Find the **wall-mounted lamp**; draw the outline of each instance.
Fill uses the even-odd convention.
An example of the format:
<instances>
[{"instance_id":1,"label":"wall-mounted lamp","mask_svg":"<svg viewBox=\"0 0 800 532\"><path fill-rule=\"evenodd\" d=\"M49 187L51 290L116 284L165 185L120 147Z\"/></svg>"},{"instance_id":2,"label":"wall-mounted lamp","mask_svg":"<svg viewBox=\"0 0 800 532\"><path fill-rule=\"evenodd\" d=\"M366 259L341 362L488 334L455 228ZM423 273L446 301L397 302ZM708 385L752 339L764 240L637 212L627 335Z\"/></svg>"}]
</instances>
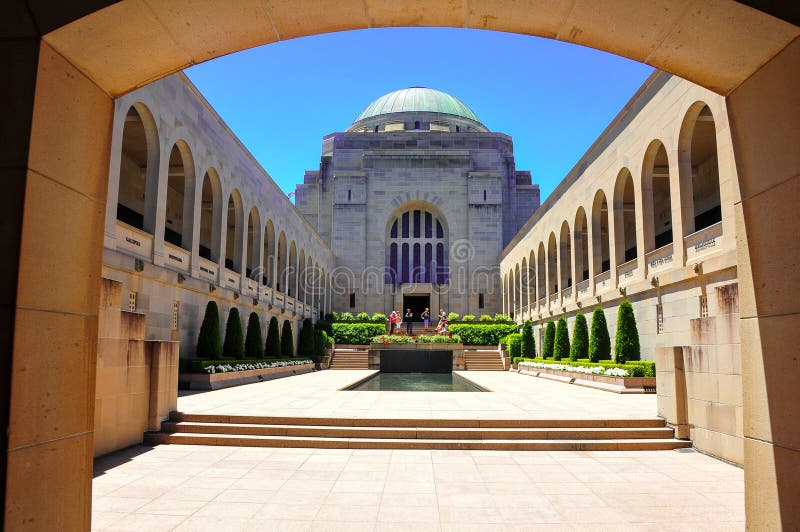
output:
<instances>
[{"instance_id":1,"label":"wall-mounted lamp","mask_svg":"<svg viewBox=\"0 0 800 532\"><path fill-rule=\"evenodd\" d=\"M208 287L209 291L209 293L213 293L216 289L216 288L213 284L209 283Z\"/></svg>"},{"instance_id":2,"label":"wall-mounted lamp","mask_svg":"<svg viewBox=\"0 0 800 532\"><path fill-rule=\"evenodd\" d=\"M253 298L252 301L253 306L257 306L258 304L258 300L257 298Z\"/></svg>"},{"instance_id":3,"label":"wall-mounted lamp","mask_svg":"<svg viewBox=\"0 0 800 532\"><path fill-rule=\"evenodd\" d=\"M600 303L602 299L602 296L601 295L597 295L596 298L597 302Z\"/></svg>"},{"instance_id":4,"label":"wall-mounted lamp","mask_svg":"<svg viewBox=\"0 0 800 532\"><path fill-rule=\"evenodd\" d=\"M181 284L185 282L186 278L183 274L179 273L178 272L177 279L178 283Z\"/></svg>"},{"instance_id":5,"label":"wall-mounted lamp","mask_svg":"<svg viewBox=\"0 0 800 532\"><path fill-rule=\"evenodd\" d=\"M626 294L626 288L621 286L619 288L618 286L619 293L623 296L627 295Z\"/></svg>"},{"instance_id":6,"label":"wall-mounted lamp","mask_svg":"<svg viewBox=\"0 0 800 532\"><path fill-rule=\"evenodd\" d=\"M238 299L240 295L238 292L234 292L233 297L234 300L238 300Z\"/></svg>"},{"instance_id":7,"label":"wall-mounted lamp","mask_svg":"<svg viewBox=\"0 0 800 532\"><path fill-rule=\"evenodd\" d=\"M144 267L144 263L142 259L135 259L134 266L135 272L139 272L143 271Z\"/></svg>"},{"instance_id":8,"label":"wall-mounted lamp","mask_svg":"<svg viewBox=\"0 0 800 532\"><path fill-rule=\"evenodd\" d=\"M659 280L657 276L653 276L655 277L652 277L650 282L653 287L658 287L659 285Z\"/></svg>"},{"instance_id":9,"label":"wall-mounted lamp","mask_svg":"<svg viewBox=\"0 0 800 532\"><path fill-rule=\"evenodd\" d=\"M702 268L702 262L698 262L693 265L693 271L694 273L699 275L702 274L703 269Z\"/></svg>"}]
</instances>

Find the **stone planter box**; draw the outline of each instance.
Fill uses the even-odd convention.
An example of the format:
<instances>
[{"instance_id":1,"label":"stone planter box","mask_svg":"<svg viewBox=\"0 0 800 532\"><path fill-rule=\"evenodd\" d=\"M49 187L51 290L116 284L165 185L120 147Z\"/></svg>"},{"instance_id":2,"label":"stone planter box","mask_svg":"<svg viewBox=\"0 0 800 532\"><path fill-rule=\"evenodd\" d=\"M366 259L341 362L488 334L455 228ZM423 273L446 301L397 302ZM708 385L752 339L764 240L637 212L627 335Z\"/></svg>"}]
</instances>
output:
<instances>
[{"instance_id":1,"label":"stone planter box","mask_svg":"<svg viewBox=\"0 0 800 532\"><path fill-rule=\"evenodd\" d=\"M582 386L623 394L633 394L656 393L656 379L652 377L620 377L601 375L595 375L551 369L526 367L517 368L518 373L557 381Z\"/></svg>"},{"instance_id":2,"label":"stone planter box","mask_svg":"<svg viewBox=\"0 0 800 532\"><path fill-rule=\"evenodd\" d=\"M180 374L180 388L192 390L213 390L253 383L314 371L314 363L299 365L232 372L208 374L200 373Z\"/></svg>"}]
</instances>

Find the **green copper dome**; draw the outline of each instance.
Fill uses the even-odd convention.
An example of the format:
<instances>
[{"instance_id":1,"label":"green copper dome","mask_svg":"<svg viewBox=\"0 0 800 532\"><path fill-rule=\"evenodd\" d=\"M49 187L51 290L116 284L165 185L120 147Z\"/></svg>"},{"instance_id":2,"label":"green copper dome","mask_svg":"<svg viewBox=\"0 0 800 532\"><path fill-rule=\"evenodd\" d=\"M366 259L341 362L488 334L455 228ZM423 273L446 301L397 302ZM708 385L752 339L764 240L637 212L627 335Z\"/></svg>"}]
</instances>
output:
<instances>
[{"instance_id":1,"label":"green copper dome","mask_svg":"<svg viewBox=\"0 0 800 532\"><path fill-rule=\"evenodd\" d=\"M433 89L422 87L411 87L392 92L382 96L367 106L356 119L354 123L363 120L386 114L418 111L449 114L465 118L480 123L479 118L466 104L449 94Z\"/></svg>"}]
</instances>

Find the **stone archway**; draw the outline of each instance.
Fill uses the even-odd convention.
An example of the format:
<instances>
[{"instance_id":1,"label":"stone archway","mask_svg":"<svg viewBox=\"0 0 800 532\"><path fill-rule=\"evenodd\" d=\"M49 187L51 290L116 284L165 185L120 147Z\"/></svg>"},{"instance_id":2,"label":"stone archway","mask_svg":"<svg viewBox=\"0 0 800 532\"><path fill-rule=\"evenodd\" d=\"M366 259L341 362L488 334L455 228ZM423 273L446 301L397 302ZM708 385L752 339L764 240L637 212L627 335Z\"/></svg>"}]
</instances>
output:
<instances>
[{"instance_id":1,"label":"stone archway","mask_svg":"<svg viewBox=\"0 0 800 532\"><path fill-rule=\"evenodd\" d=\"M100 11L97 2L76 1L52 10L16 1L7 6L2 55L9 82L4 85L6 100L16 102L2 122L2 159L6 188L2 197L5 227L0 243L8 251L1 280L4 297L1 396L5 405L0 414L9 428L2 465L6 527L11 528L86 529L90 519L92 412L104 213L114 104L112 98L189 65L252 46L312 34L369 27L423 25L481 28L555 38L620 54L676 74L727 96L741 195L734 214L743 236L738 248L745 383L744 423L748 524L755 529L797 528L800 518L791 506L800 491L795 473L800 467L800 426L788 405L799 373L795 342L784 334L800 326L800 305L794 278L794 260L800 253L800 212L793 203L800 194L800 41L800 28L734 1L644 3L632 8L612 2L529 4L510 0L458 2L446 1L344 0L321 8L318 0L283 2L244 0L236 4L121 0Z\"/></svg>"}]
</instances>

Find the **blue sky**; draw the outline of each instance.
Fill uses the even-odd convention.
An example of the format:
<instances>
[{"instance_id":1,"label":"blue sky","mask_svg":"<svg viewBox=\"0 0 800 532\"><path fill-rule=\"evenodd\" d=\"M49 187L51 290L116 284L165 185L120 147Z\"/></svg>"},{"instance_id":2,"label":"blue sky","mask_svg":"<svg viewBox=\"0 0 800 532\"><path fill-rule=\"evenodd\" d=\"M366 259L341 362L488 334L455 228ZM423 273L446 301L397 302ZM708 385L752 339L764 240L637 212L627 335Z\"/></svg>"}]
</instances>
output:
<instances>
[{"instance_id":1,"label":"blue sky","mask_svg":"<svg viewBox=\"0 0 800 532\"><path fill-rule=\"evenodd\" d=\"M410 86L425 86L449 92L470 106L490 130L513 136L517 168L531 170L535 182L540 184L544 200L653 70L649 66L603 52L541 38L479 30L432 28L388 28L336 33L291 40L236 53L188 69L186 73L229 126L283 190L288 194L302 181L304 169L318 169L322 135L345 130L368 103L388 92Z\"/></svg>"}]
</instances>

